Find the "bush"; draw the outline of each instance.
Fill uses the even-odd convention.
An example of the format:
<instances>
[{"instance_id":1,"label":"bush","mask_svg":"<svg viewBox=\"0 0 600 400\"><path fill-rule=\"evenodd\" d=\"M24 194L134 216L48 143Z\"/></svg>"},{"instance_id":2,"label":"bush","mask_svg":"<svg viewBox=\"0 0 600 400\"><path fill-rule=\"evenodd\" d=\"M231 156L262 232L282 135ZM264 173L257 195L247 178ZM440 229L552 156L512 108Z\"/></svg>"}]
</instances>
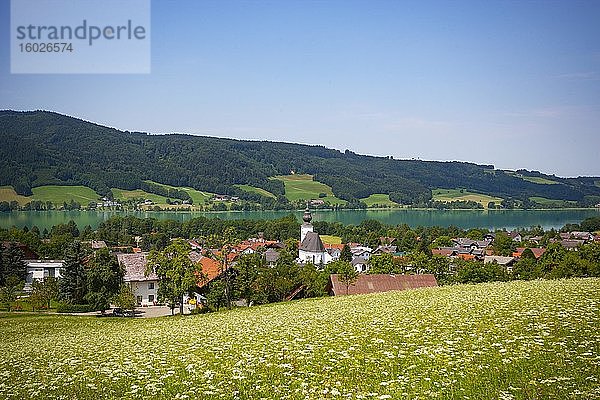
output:
<instances>
[{"instance_id":1,"label":"bush","mask_svg":"<svg viewBox=\"0 0 600 400\"><path fill-rule=\"evenodd\" d=\"M57 305L56 312L61 313L82 313L95 311L93 306L92 305L84 304L68 304L62 303Z\"/></svg>"}]
</instances>

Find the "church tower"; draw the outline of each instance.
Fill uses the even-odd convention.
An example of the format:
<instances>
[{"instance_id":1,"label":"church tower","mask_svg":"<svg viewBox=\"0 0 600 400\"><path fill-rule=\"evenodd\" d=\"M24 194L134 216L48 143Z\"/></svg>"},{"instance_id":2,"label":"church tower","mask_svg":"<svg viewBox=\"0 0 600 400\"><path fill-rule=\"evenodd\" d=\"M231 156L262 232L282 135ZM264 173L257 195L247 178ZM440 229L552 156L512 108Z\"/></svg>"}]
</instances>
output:
<instances>
[{"instance_id":1,"label":"church tower","mask_svg":"<svg viewBox=\"0 0 600 400\"><path fill-rule=\"evenodd\" d=\"M312 216L309 209L308 205L308 203L304 213L303 218L304 223L301 226L301 237L300 242L301 244L304 240L308 232L313 232L313 225L311 224L312 218Z\"/></svg>"}]
</instances>

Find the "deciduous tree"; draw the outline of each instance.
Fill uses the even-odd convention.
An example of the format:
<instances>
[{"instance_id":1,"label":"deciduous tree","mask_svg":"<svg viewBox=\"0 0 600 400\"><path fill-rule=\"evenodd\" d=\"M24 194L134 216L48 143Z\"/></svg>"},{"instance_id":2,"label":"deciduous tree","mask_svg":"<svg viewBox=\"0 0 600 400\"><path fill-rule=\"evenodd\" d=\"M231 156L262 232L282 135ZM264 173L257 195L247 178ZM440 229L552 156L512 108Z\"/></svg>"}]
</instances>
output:
<instances>
[{"instance_id":1,"label":"deciduous tree","mask_svg":"<svg viewBox=\"0 0 600 400\"><path fill-rule=\"evenodd\" d=\"M172 304L179 303L180 307L180 313L183 314L183 301L184 295L192 291L196 288L198 282L202 277L201 267L189 258L190 247L188 243L182 240L175 240L162 251L153 250L149 253L146 274L148 275L153 272L160 278L159 284L158 295L159 299L169 302Z\"/></svg>"}]
</instances>

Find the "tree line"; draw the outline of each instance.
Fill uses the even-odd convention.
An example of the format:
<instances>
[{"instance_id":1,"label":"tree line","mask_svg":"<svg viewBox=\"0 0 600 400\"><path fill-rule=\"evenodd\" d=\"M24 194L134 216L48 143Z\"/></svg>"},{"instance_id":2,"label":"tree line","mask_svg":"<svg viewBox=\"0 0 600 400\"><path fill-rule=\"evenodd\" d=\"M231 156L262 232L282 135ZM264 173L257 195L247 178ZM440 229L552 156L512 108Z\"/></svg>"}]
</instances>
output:
<instances>
[{"instance_id":1,"label":"tree line","mask_svg":"<svg viewBox=\"0 0 600 400\"><path fill-rule=\"evenodd\" d=\"M141 189L147 180L176 187L189 187L215 193L233 195L249 200L256 200L259 195L238 189L235 184L246 184L265 189L279 198L284 194L283 182L269 178L294 172L312 174L319 181L329 185L336 196L349 202L377 193L389 194L391 200L401 204L424 205L432 198L431 189L466 187L473 191L526 203L532 196L573 201L590 206L600 202L600 189L591 178L561 178L536 172L521 171L517 174L496 170L492 166L458 162L440 162L413 160L396 160L391 157L376 157L359 155L347 150L343 152L323 147L261 141L246 141L187 135L149 135L142 133L120 131L51 112L27 112L1 111L0 116L0 133L4 138L0 153L0 185L12 185L19 194L31 195L31 188L47 184L84 185L90 187L103 196L108 196L112 187L130 190ZM557 182L551 185L537 184L522 177L539 177ZM174 193L172 197L184 199L185 193ZM152 186L150 190L163 190Z\"/></svg>"}]
</instances>

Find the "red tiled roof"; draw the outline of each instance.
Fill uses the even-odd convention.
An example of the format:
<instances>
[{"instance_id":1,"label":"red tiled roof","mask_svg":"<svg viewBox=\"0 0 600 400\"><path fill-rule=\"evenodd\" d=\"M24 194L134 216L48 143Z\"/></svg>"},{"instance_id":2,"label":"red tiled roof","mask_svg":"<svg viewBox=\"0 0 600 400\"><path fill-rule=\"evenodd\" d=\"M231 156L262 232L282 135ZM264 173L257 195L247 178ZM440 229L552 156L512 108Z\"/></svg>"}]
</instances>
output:
<instances>
[{"instance_id":1,"label":"red tiled roof","mask_svg":"<svg viewBox=\"0 0 600 400\"><path fill-rule=\"evenodd\" d=\"M362 294L405 290L426 287L437 287L437 282L433 274L402 275L374 274L360 274L356 282L348 287L348 294ZM331 291L334 295L346 295L347 286L340 281L338 275L330 275Z\"/></svg>"},{"instance_id":2,"label":"red tiled roof","mask_svg":"<svg viewBox=\"0 0 600 400\"><path fill-rule=\"evenodd\" d=\"M330 244L324 243L325 248L328 249L336 249L343 250L344 246L344 244Z\"/></svg>"},{"instance_id":3,"label":"red tiled roof","mask_svg":"<svg viewBox=\"0 0 600 400\"><path fill-rule=\"evenodd\" d=\"M449 249L432 249L431 251L433 255L440 255L445 256L447 257L452 255L453 254L453 250Z\"/></svg>"},{"instance_id":4,"label":"red tiled roof","mask_svg":"<svg viewBox=\"0 0 600 400\"><path fill-rule=\"evenodd\" d=\"M536 259L538 259L545 253L546 249L544 248L530 248L530 249L533 253ZM512 256L517 258L521 257L521 256L523 252L526 248L517 248L515 252L513 252Z\"/></svg>"}]
</instances>

